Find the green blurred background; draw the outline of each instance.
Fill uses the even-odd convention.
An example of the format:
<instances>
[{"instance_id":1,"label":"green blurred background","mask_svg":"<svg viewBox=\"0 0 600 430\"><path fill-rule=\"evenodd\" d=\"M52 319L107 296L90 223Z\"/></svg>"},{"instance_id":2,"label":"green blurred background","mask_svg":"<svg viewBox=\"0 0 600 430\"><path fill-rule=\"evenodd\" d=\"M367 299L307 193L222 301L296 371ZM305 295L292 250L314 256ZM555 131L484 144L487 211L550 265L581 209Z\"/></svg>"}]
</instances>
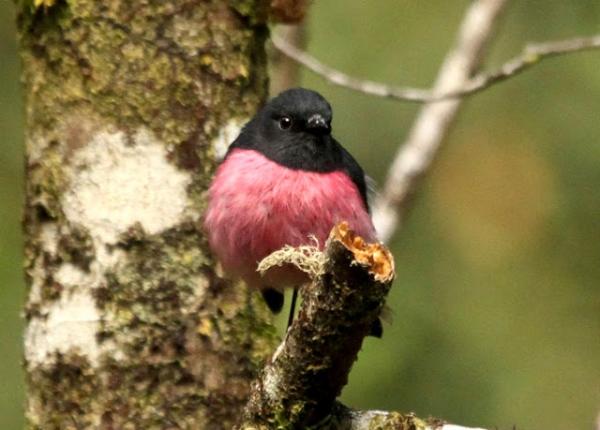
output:
<instances>
[{"instance_id":1,"label":"green blurred background","mask_svg":"<svg viewBox=\"0 0 600 430\"><path fill-rule=\"evenodd\" d=\"M505 429L593 429L600 403L600 50L547 61L530 71L469 99L431 175L427 178L408 221L392 243L398 274L389 302L394 311L394 323L386 328L383 341L367 340L342 399L354 407L414 411L423 416L432 415L465 425ZM326 62L352 74L399 85L429 86L454 35L468 0L351 0L341 1L314 1L308 23L309 51ZM20 368L22 327L19 313L24 297L21 263L20 211L23 198L23 114L12 1L0 1L0 430L20 429L22 425L23 382ZM328 85L308 72L302 72L302 84L322 92L334 105L334 133L354 154L373 177L381 183L393 153L404 138L419 107L366 96ZM486 65L497 65L520 50L524 42L564 38L600 32L600 2L596 0L529 0L512 2Z\"/></svg>"}]
</instances>

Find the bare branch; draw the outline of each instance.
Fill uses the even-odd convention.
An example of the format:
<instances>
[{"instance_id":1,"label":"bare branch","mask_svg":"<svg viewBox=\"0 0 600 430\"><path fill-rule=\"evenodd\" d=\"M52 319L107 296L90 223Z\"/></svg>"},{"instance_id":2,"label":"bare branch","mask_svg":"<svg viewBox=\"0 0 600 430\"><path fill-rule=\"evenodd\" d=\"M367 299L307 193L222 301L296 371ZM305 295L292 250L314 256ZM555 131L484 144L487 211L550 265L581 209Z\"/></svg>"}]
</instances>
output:
<instances>
[{"instance_id":1,"label":"bare branch","mask_svg":"<svg viewBox=\"0 0 600 430\"><path fill-rule=\"evenodd\" d=\"M397 228L405 213L412 196L422 177L428 170L439 148L455 119L463 99L457 98L423 106L405 142L399 149L391 166L382 192L375 201L373 212L374 223L382 241L387 242ZM433 89L433 94L444 94L457 91L465 86L481 64L488 44L492 37L500 17L508 2L507 0L476 0L470 5L461 24L455 46L449 51L440 70Z\"/></svg>"},{"instance_id":2,"label":"bare branch","mask_svg":"<svg viewBox=\"0 0 600 430\"><path fill-rule=\"evenodd\" d=\"M367 94L401 101L421 103L437 102L472 95L525 71L543 60L553 57L600 48L600 35L539 43L530 43L523 48L522 53L507 61L496 70L479 73L467 81L464 86L459 89L442 93L425 89L395 86L374 81L354 77L323 63L313 56L298 48L287 40L277 35L272 35L272 44L282 53L333 84Z\"/></svg>"},{"instance_id":3,"label":"bare branch","mask_svg":"<svg viewBox=\"0 0 600 430\"><path fill-rule=\"evenodd\" d=\"M523 72L533 66L548 58L600 48L600 34L588 37L581 37L564 40L539 43L531 43L525 46L521 54L504 63L499 69L491 72L477 74L460 90L456 92L443 95L442 98L450 98L474 94L491 86ZM433 99L441 100L439 96Z\"/></svg>"},{"instance_id":4,"label":"bare branch","mask_svg":"<svg viewBox=\"0 0 600 430\"><path fill-rule=\"evenodd\" d=\"M382 97L415 102L421 102L427 99L430 95L429 90L397 87L392 86L373 81L356 78L322 63L314 57L298 48L277 34L273 34L271 40L274 46L285 55L301 64L305 67L333 84L371 95Z\"/></svg>"}]
</instances>

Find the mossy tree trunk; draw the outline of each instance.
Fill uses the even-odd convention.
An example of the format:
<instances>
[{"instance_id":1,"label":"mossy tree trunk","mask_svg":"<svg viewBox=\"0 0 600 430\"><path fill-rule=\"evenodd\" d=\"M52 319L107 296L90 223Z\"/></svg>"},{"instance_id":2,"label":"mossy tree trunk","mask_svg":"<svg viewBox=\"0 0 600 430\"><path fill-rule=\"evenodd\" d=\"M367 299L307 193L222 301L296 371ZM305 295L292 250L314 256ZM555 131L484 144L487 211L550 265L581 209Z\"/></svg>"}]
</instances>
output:
<instances>
[{"instance_id":1,"label":"mossy tree trunk","mask_svg":"<svg viewBox=\"0 0 600 430\"><path fill-rule=\"evenodd\" d=\"M241 413L249 391L249 383L276 342L266 310L255 294L218 278L201 229L204 194L216 163L216 157L265 97L267 79L264 48L267 8L258 0L174 0L170 1L86 0L22 0L18 2L20 39L27 110L27 198L24 224L26 233L25 264L30 293L26 307L25 360L28 388L26 414L30 429L211 429L230 428Z\"/></svg>"}]
</instances>

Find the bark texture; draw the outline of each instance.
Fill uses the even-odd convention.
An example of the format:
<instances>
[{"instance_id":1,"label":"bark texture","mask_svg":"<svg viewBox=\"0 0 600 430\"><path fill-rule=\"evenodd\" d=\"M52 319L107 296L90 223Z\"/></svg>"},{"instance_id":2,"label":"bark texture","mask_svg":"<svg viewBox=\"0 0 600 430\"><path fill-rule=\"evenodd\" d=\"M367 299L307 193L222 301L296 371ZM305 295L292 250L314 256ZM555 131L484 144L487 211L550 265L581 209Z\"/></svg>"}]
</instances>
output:
<instances>
[{"instance_id":1,"label":"bark texture","mask_svg":"<svg viewBox=\"0 0 600 430\"><path fill-rule=\"evenodd\" d=\"M285 261L291 262L316 276L314 282L302 289L303 302L298 315L281 344L254 384L251 396L245 411L243 428L270 428L301 429L321 425L327 421L330 428L345 428L329 421L335 418L334 403L346 383L352 365L356 359L364 338L368 334L373 323L379 316L394 276L394 264L392 255L383 245L366 243L349 230L344 222L333 229L324 253L304 251L296 255L290 250L278 251L266 259L275 264Z\"/></svg>"},{"instance_id":2,"label":"bark texture","mask_svg":"<svg viewBox=\"0 0 600 430\"><path fill-rule=\"evenodd\" d=\"M204 194L215 166L216 154L224 149L266 96L265 48L267 7L259 0L192 0L132 2L125 0L23 0L17 3L26 103L27 197L24 224L26 233L25 264L30 296L26 306L25 361L28 389L26 412L29 429L230 429L248 397L250 381L273 348L275 337L267 312L259 299L240 285L234 286L218 278L199 223L205 205Z\"/></svg>"}]
</instances>

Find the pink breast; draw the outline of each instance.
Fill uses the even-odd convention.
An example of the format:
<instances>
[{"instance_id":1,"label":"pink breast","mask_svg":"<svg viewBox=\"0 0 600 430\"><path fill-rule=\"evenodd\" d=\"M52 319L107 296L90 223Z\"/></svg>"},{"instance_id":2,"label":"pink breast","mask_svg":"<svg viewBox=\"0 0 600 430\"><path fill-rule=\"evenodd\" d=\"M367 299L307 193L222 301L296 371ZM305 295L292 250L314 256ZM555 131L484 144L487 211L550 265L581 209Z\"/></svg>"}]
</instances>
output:
<instances>
[{"instance_id":1,"label":"pink breast","mask_svg":"<svg viewBox=\"0 0 600 430\"><path fill-rule=\"evenodd\" d=\"M227 271L243 277L251 284L261 283L255 271L257 262L272 252L286 245L295 246L312 243L310 236L315 236L322 248L333 225L341 221L347 221L352 229L369 241L375 240L375 233L370 217L365 208L357 188L347 174L340 171L321 173L289 169L274 162L254 150L234 149L218 169L209 191L209 203L204 224L211 248Z\"/></svg>"}]
</instances>

